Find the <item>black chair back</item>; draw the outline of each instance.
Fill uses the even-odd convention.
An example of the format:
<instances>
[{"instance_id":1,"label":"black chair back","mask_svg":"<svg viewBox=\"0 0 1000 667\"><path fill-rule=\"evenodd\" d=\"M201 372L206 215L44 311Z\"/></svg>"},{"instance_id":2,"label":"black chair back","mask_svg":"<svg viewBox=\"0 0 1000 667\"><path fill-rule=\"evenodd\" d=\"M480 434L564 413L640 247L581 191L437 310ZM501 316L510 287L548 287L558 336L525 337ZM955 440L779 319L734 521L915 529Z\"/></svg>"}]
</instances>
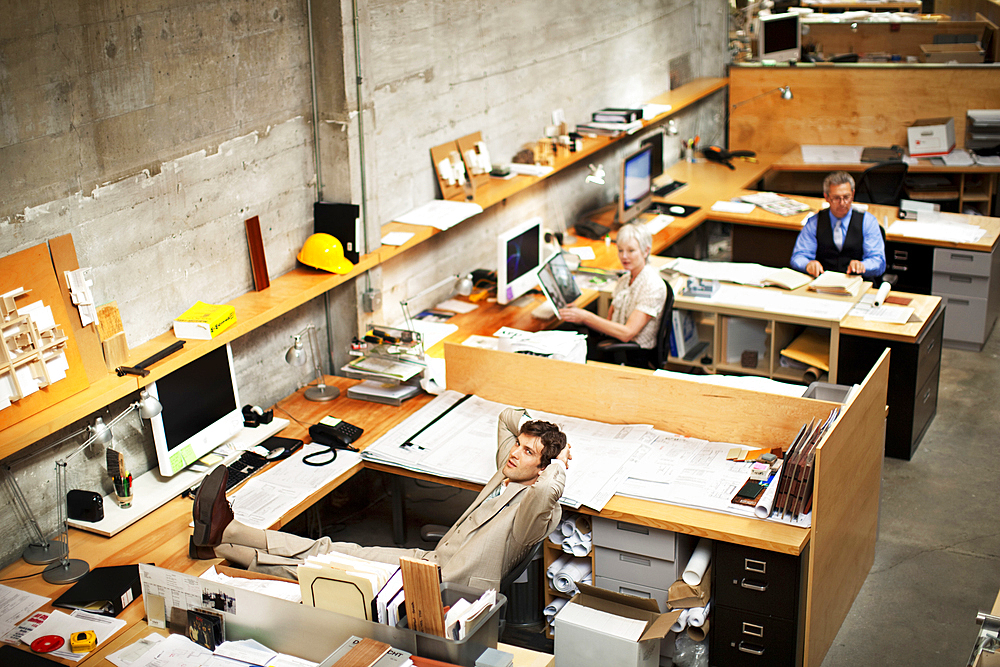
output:
<instances>
[{"instance_id":1,"label":"black chair back","mask_svg":"<svg viewBox=\"0 0 1000 667\"><path fill-rule=\"evenodd\" d=\"M908 166L905 162L897 161L878 163L867 169L858 180L856 188L855 200L860 202L887 205L898 206L902 194Z\"/></svg>"},{"instance_id":2,"label":"black chair back","mask_svg":"<svg viewBox=\"0 0 1000 667\"><path fill-rule=\"evenodd\" d=\"M674 295L670 282L664 281L666 286L666 297L660 323L657 334L654 361L656 370L664 368L669 356L670 344L670 338L672 330L672 310L674 299Z\"/></svg>"}]
</instances>

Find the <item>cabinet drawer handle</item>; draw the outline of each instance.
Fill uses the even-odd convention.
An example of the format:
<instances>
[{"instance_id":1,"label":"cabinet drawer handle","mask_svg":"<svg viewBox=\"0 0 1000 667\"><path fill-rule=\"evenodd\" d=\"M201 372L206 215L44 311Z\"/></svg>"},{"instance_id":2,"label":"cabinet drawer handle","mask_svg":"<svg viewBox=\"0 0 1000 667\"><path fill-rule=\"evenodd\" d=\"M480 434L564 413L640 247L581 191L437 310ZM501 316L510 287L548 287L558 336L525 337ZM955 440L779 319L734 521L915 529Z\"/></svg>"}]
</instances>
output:
<instances>
[{"instance_id":1,"label":"cabinet drawer handle","mask_svg":"<svg viewBox=\"0 0 1000 667\"><path fill-rule=\"evenodd\" d=\"M648 591L642 591L631 589L624 587L620 586L620 593L631 595L636 597L649 598L652 596Z\"/></svg>"},{"instance_id":2,"label":"cabinet drawer handle","mask_svg":"<svg viewBox=\"0 0 1000 667\"><path fill-rule=\"evenodd\" d=\"M922 402L925 403L928 401L931 395L931 388L928 388L925 392Z\"/></svg>"},{"instance_id":3,"label":"cabinet drawer handle","mask_svg":"<svg viewBox=\"0 0 1000 667\"><path fill-rule=\"evenodd\" d=\"M766 592L767 588L767 584L751 581L749 581L745 578L741 580L741 586L744 588L760 592Z\"/></svg>"},{"instance_id":4,"label":"cabinet drawer handle","mask_svg":"<svg viewBox=\"0 0 1000 667\"><path fill-rule=\"evenodd\" d=\"M902 272L908 271L908 267L905 265L892 264L891 266L892 270Z\"/></svg>"},{"instance_id":5,"label":"cabinet drawer handle","mask_svg":"<svg viewBox=\"0 0 1000 667\"><path fill-rule=\"evenodd\" d=\"M744 566L746 571L755 573L766 574L766 562L749 558L745 558L745 562Z\"/></svg>"},{"instance_id":6,"label":"cabinet drawer handle","mask_svg":"<svg viewBox=\"0 0 1000 667\"><path fill-rule=\"evenodd\" d=\"M751 643L741 641L738 646L738 650L747 653L758 656L762 656L764 653L764 647L759 646Z\"/></svg>"},{"instance_id":7,"label":"cabinet drawer handle","mask_svg":"<svg viewBox=\"0 0 1000 667\"><path fill-rule=\"evenodd\" d=\"M894 259L902 261L906 261L908 258L908 251L896 249L893 253Z\"/></svg>"},{"instance_id":8,"label":"cabinet drawer handle","mask_svg":"<svg viewBox=\"0 0 1000 667\"><path fill-rule=\"evenodd\" d=\"M760 638L763 638L763 634L764 630L763 626L747 622L742 622L742 633L746 635L753 636Z\"/></svg>"},{"instance_id":9,"label":"cabinet drawer handle","mask_svg":"<svg viewBox=\"0 0 1000 667\"><path fill-rule=\"evenodd\" d=\"M968 254L961 254L951 253L951 259L954 260L967 261L971 261L975 260L973 256Z\"/></svg>"},{"instance_id":10,"label":"cabinet drawer handle","mask_svg":"<svg viewBox=\"0 0 1000 667\"><path fill-rule=\"evenodd\" d=\"M925 354L929 353L933 350L936 345L936 339L932 339L928 341Z\"/></svg>"},{"instance_id":11,"label":"cabinet drawer handle","mask_svg":"<svg viewBox=\"0 0 1000 667\"><path fill-rule=\"evenodd\" d=\"M645 526L631 524L624 522L617 522L616 528L620 530L646 535L650 534L649 533L649 528Z\"/></svg>"},{"instance_id":12,"label":"cabinet drawer handle","mask_svg":"<svg viewBox=\"0 0 1000 667\"><path fill-rule=\"evenodd\" d=\"M622 553L620 553L619 556L621 561L647 567L651 567L651 560L647 558L643 558Z\"/></svg>"},{"instance_id":13,"label":"cabinet drawer handle","mask_svg":"<svg viewBox=\"0 0 1000 667\"><path fill-rule=\"evenodd\" d=\"M950 282L970 284L972 283L972 277L968 276L950 275L949 278Z\"/></svg>"},{"instance_id":14,"label":"cabinet drawer handle","mask_svg":"<svg viewBox=\"0 0 1000 667\"><path fill-rule=\"evenodd\" d=\"M948 297L948 305L956 305L969 306L971 301L964 299L957 299Z\"/></svg>"}]
</instances>

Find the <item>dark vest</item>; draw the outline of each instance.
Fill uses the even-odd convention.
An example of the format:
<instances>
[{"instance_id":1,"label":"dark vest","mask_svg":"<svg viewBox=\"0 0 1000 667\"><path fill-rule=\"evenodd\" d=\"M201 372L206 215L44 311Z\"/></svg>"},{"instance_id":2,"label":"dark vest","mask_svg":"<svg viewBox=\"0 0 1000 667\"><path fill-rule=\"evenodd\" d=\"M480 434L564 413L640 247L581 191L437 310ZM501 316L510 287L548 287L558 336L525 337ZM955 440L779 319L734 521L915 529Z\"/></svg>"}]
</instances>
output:
<instances>
[{"instance_id":1,"label":"dark vest","mask_svg":"<svg viewBox=\"0 0 1000 667\"><path fill-rule=\"evenodd\" d=\"M857 210L853 210L844 241L842 249L838 250L834 242L829 208L821 210L818 214L816 234L817 243L816 258L822 265L824 270L828 270L846 273L851 260L862 260L864 251L863 223L864 213Z\"/></svg>"}]
</instances>

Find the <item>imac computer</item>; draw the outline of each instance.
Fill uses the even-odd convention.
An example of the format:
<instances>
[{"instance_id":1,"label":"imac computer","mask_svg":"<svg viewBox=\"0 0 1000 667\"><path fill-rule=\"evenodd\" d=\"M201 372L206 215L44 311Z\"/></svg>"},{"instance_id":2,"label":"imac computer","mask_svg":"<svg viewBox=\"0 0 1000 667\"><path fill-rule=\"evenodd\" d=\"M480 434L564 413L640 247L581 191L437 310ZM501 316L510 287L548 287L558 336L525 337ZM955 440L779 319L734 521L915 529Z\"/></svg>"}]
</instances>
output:
<instances>
[{"instance_id":1,"label":"imac computer","mask_svg":"<svg viewBox=\"0 0 1000 667\"><path fill-rule=\"evenodd\" d=\"M621 173L620 191L618 206L618 222L623 225L635 219L652 204L652 146L647 145L624 158Z\"/></svg>"},{"instance_id":2,"label":"imac computer","mask_svg":"<svg viewBox=\"0 0 1000 667\"><path fill-rule=\"evenodd\" d=\"M167 477L172 476L231 438L241 430L243 423L230 346L226 344L181 367L148 386L148 392L159 400L163 408L160 414L151 419L154 443L160 473Z\"/></svg>"},{"instance_id":3,"label":"imac computer","mask_svg":"<svg viewBox=\"0 0 1000 667\"><path fill-rule=\"evenodd\" d=\"M800 15L796 13L784 13L759 16L758 37L758 54L761 61L785 62L800 59Z\"/></svg>"},{"instance_id":4,"label":"imac computer","mask_svg":"<svg viewBox=\"0 0 1000 667\"><path fill-rule=\"evenodd\" d=\"M497 247L497 301L501 304L507 304L537 286L537 274L542 261L543 234L541 217L535 217L499 235Z\"/></svg>"},{"instance_id":5,"label":"imac computer","mask_svg":"<svg viewBox=\"0 0 1000 667\"><path fill-rule=\"evenodd\" d=\"M664 135L662 130L658 130L646 138L642 140L641 147L650 146L652 150L651 157L651 169L650 174L651 178L655 184L657 178L661 176L664 170L663 153L663 141Z\"/></svg>"}]
</instances>

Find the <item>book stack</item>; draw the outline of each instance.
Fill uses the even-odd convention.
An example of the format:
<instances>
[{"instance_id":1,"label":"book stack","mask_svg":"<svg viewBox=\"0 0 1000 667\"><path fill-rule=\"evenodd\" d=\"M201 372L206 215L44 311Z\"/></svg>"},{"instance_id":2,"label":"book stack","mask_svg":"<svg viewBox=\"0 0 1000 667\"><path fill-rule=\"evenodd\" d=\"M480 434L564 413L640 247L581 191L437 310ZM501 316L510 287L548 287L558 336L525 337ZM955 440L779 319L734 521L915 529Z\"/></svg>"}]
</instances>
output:
<instances>
[{"instance_id":1,"label":"book stack","mask_svg":"<svg viewBox=\"0 0 1000 667\"><path fill-rule=\"evenodd\" d=\"M174 334L177 338L187 340L210 340L234 325L237 321L235 309L232 305L214 305L199 301L174 320L173 325Z\"/></svg>"},{"instance_id":2,"label":"book stack","mask_svg":"<svg viewBox=\"0 0 1000 667\"><path fill-rule=\"evenodd\" d=\"M303 604L330 610L354 617L395 626L399 622L401 608L404 602L402 575L398 566L333 552L310 557L297 568Z\"/></svg>"},{"instance_id":3,"label":"book stack","mask_svg":"<svg viewBox=\"0 0 1000 667\"><path fill-rule=\"evenodd\" d=\"M629 109L607 108L592 113L592 122L588 123L577 124L576 132L586 135L599 136L616 136L624 132L631 133L643 127L641 109Z\"/></svg>"},{"instance_id":4,"label":"book stack","mask_svg":"<svg viewBox=\"0 0 1000 667\"><path fill-rule=\"evenodd\" d=\"M606 108L592 113L592 121L599 122L631 123L642 118L642 109L614 108Z\"/></svg>"},{"instance_id":5,"label":"book stack","mask_svg":"<svg viewBox=\"0 0 1000 667\"><path fill-rule=\"evenodd\" d=\"M808 425L804 425L795 440L785 453L771 515L776 518L795 520L811 511L813 487L813 470L816 448L839 414L839 408L833 410L825 421L812 420Z\"/></svg>"},{"instance_id":6,"label":"book stack","mask_svg":"<svg viewBox=\"0 0 1000 667\"><path fill-rule=\"evenodd\" d=\"M863 278L857 275L851 275L830 271L826 271L810 283L808 289L818 293L839 296L850 296L855 297L859 295L864 283Z\"/></svg>"},{"instance_id":7,"label":"book stack","mask_svg":"<svg viewBox=\"0 0 1000 667\"><path fill-rule=\"evenodd\" d=\"M795 290L810 283L811 279L807 274L804 274L789 268L781 268L770 274L760 283L765 286L774 286L789 290Z\"/></svg>"}]
</instances>

